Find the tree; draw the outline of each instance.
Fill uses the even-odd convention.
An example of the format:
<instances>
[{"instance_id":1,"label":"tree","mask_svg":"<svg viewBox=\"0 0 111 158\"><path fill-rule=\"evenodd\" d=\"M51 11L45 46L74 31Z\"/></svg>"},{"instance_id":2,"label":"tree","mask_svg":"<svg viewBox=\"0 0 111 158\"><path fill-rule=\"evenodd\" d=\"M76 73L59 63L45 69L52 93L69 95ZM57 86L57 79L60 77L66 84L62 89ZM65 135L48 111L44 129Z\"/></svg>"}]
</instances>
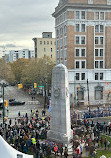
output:
<instances>
[{"instance_id":1,"label":"tree","mask_svg":"<svg viewBox=\"0 0 111 158\"><path fill-rule=\"evenodd\" d=\"M6 62L4 59L0 59L0 79L4 79L9 82L13 82L15 79L13 72L12 73L11 68L9 64L7 63Z\"/></svg>"},{"instance_id":2,"label":"tree","mask_svg":"<svg viewBox=\"0 0 111 158\"><path fill-rule=\"evenodd\" d=\"M11 69L13 73L15 76L16 83L17 82L21 82L22 72L29 62L29 59L21 58L22 59L17 59L19 60L12 62L14 63L10 63L11 67Z\"/></svg>"},{"instance_id":3,"label":"tree","mask_svg":"<svg viewBox=\"0 0 111 158\"><path fill-rule=\"evenodd\" d=\"M29 64L26 66L25 67L23 71L22 70L22 75L21 79L23 84L33 84L35 82L39 85L45 85L47 82L47 89L48 87L48 90L51 85L52 71L54 64L49 57L46 57L42 58L34 60L30 60Z\"/></svg>"}]
</instances>

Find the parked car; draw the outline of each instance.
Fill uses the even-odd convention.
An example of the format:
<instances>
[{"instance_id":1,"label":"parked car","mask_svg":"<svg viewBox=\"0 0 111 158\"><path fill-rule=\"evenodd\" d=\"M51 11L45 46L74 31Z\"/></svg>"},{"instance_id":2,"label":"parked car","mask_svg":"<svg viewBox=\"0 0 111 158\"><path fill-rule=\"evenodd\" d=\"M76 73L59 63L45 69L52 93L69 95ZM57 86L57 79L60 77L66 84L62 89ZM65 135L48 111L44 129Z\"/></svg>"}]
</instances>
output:
<instances>
[{"instance_id":1,"label":"parked car","mask_svg":"<svg viewBox=\"0 0 111 158\"><path fill-rule=\"evenodd\" d=\"M11 100L13 101L9 100L9 105L24 105L26 103L22 101Z\"/></svg>"}]
</instances>

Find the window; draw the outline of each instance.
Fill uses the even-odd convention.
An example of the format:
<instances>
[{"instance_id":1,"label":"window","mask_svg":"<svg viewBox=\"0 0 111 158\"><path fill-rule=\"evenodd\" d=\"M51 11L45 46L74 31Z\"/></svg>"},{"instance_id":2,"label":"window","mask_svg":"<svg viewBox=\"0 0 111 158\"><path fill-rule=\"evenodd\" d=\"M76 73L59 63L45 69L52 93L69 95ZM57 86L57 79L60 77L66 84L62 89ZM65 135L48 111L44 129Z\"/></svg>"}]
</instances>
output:
<instances>
[{"instance_id":1,"label":"window","mask_svg":"<svg viewBox=\"0 0 111 158\"><path fill-rule=\"evenodd\" d=\"M95 68L98 68L98 61L95 61Z\"/></svg>"},{"instance_id":2,"label":"window","mask_svg":"<svg viewBox=\"0 0 111 158\"><path fill-rule=\"evenodd\" d=\"M59 51L56 52L56 57L59 58Z\"/></svg>"},{"instance_id":3,"label":"window","mask_svg":"<svg viewBox=\"0 0 111 158\"><path fill-rule=\"evenodd\" d=\"M76 61L76 67L75 65L76 69L85 69L86 67L86 61L80 60L78 61Z\"/></svg>"},{"instance_id":4,"label":"window","mask_svg":"<svg viewBox=\"0 0 111 158\"><path fill-rule=\"evenodd\" d=\"M85 11L81 11L81 19L85 19Z\"/></svg>"},{"instance_id":5,"label":"window","mask_svg":"<svg viewBox=\"0 0 111 158\"><path fill-rule=\"evenodd\" d=\"M95 68L103 68L104 66L103 65L103 61L98 60L96 61L95 62Z\"/></svg>"},{"instance_id":6,"label":"window","mask_svg":"<svg viewBox=\"0 0 111 158\"><path fill-rule=\"evenodd\" d=\"M76 73L76 80L79 80L80 76L80 74L78 73Z\"/></svg>"},{"instance_id":7,"label":"window","mask_svg":"<svg viewBox=\"0 0 111 158\"><path fill-rule=\"evenodd\" d=\"M100 68L103 68L103 61L100 61Z\"/></svg>"},{"instance_id":8,"label":"window","mask_svg":"<svg viewBox=\"0 0 111 158\"><path fill-rule=\"evenodd\" d=\"M99 50L97 49L95 49L95 56L99 56L98 55Z\"/></svg>"},{"instance_id":9,"label":"window","mask_svg":"<svg viewBox=\"0 0 111 158\"><path fill-rule=\"evenodd\" d=\"M57 45L56 46L58 50L59 47L59 41L57 39Z\"/></svg>"},{"instance_id":10,"label":"window","mask_svg":"<svg viewBox=\"0 0 111 158\"><path fill-rule=\"evenodd\" d=\"M98 73L95 73L95 80L98 80Z\"/></svg>"},{"instance_id":11,"label":"window","mask_svg":"<svg viewBox=\"0 0 111 158\"><path fill-rule=\"evenodd\" d=\"M46 48L44 48L44 52L46 52Z\"/></svg>"},{"instance_id":12,"label":"window","mask_svg":"<svg viewBox=\"0 0 111 158\"><path fill-rule=\"evenodd\" d=\"M61 38L60 40L60 48L62 48L63 44L63 40Z\"/></svg>"},{"instance_id":13,"label":"window","mask_svg":"<svg viewBox=\"0 0 111 158\"><path fill-rule=\"evenodd\" d=\"M79 56L79 49L76 49L76 56Z\"/></svg>"},{"instance_id":14,"label":"window","mask_svg":"<svg viewBox=\"0 0 111 158\"><path fill-rule=\"evenodd\" d=\"M81 37L81 44L85 44L85 37Z\"/></svg>"},{"instance_id":15,"label":"window","mask_svg":"<svg viewBox=\"0 0 111 158\"><path fill-rule=\"evenodd\" d=\"M78 11L76 11L76 19L79 19L80 17L80 12Z\"/></svg>"},{"instance_id":16,"label":"window","mask_svg":"<svg viewBox=\"0 0 111 158\"><path fill-rule=\"evenodd\" d=\"M99 44L99 38L97 37L95 37L95 44Z\"/></svg>"},{"instance_id":17,"label":"window","mask_svg":"<svg viewBox=\"0 0 111 158\"><path fill-rule=\"evenodd\" d=\"M103 87L99 86L98 86L96 87L95 88L95 100L99 100L103 99Z\"/></svg>"},{"instance_id":18,"label":"window","mask_svg":"<svg viewBox=\"0 0 111 158\"><path fill-rule=\"evenodd\" d=\"M81 73L81 80L85 80L85 73Z\"/></svg>"},{"instance_id":19,"label":"window","mask_svg":"<svg viewBox=\"0 0 111 158\"><path fill-rule=\"evenodd\" d=\"M52 53L52 49L51 47L51 51Z\"/></svg>"},{"instance_id":20,"label":"window","mask_svg":"<svg viewBox=\"0 0 111 158\"><path fill-rule=\"evenodd\" d=\"M79 69L80 68L79 63L79 61L76 61L76 69Z\"/></svg>"},{"instance_id":21,"label":"window","mask_svg":"<svg viewBox=\"0 0 111 158\"><path fill-rule=\"evenodd\" d=\"M81 56L84 57L85 57L85 49L81 49Z\"/></svg>"},{"instance_id":22,"label":"window","mask_svg":"<svg viewBox=\"0 0 111 158\"><path fill-rule=\"evenodd\" d=\"M103 44L103 37L100 37L100 44Z\"/></svg>"},{"instance_id":23,"label":"window","mask_svg":"<svg viewBox=\"0 0 111 158\"><path fill-rule=\"evenodd\" d=\"M75 16L76 14L75 18L78 19L84 19L82 20L86 19L86 15L85 11L76 11L76 12Z\"/></svg>"},{"instance_id":24,"label":"window","mask_svg":"<svg viewBox=\"0 0 111 158\"><path fill-rule=\"evenodd\" d=\"M95 80L103 80L103 73L95 73Z\"/></svg>"},{"instance_id":25,"label":"window","mask_svg":"<svg viewBox=\"0 0 111 158\"><path fill-rule=\"evenodd\" d=\"M68 27L64 26L64 34L68 33L67 32L67 28Z\"/></svg>"},{"instance_id":26,"label":"window","mask_svg":"<svg viewBox=\"0 0 111 158\"><path fill-rule=\"evenodd\" d=\"M85 24L81 24L81 32L85 32Z\"/></svg>"},{"instance_id":27,"label":"window","mask_svg":"<svg viewBox=\"0 0 111 158\"><path fill-rule=\"evenodd\" d=\"M60 28L60 34L62 37L63 33L63 28Z\"/></svg>"},{"instance_id":28,"label":"window","mask_svg":"<svg viewBox=\"0 0 111 158\"><path fill-rule=\"evenodd\" d=\"M79 25L80 24L76 24L76 32L80 32Z\"/></svg>"},{"instance_id":29,"label":"window","mask_svg":"<svg viewBox=\"0 0 111 158\"><path fill-rule=\"evenodd\" d=\"M99 20L99 12L96 12L95 15L95 19L98 20Z\"/></svg>"},{"instance_id":30,"label":"window","mask_svg":"<svg viewBox=\"0 0 111 158\"><path fill-rule=\"evenodd\" d=\"M42 41L40 41L40 44L42 44Z\"/></svg>"},{"instance_id":31,"label":"window","mask_svg":"<svg viewBox=\"0 0 111 158\"><path fill-rule=\"evenodd\" d=\"M86 49L84 48L75 48L75 56L80 57L85 57L86 55Z\"/></svg>"},{"instance_id":32,"label":"window","mask_svg":"<svg viewBox=\"0 0 111 158\"><path fill-rule=\"evenodd\" d=\"M88 0L88 4L93 4L93 0Z\"/></svg>"},{"instance_id":33,"label":"window","mask_svg":"<svg viewBox=\"0 0 111 158\"><path fill-rule=\"evenodd\" d=\"M85 80L85 73L76 73L76 77L75 75L76 79L77 80Z\"/></svg>"},{"instance_id":34,"label":"window","mask_svg":"<svg viewBox=\"0 0 111 158\"><path fill-rule=\"evenodd\" d=\"M83 46L86 42L85 39L86 41L86 37L84 36L76 36L76 44L83 44Z\"/></svg>"},{"instance_id":35,"label":"window","mask_svg":"<svg viewBox=\"0 0 111 158\"><path fill-rule=\"evenodd\" d=\"M102 45L103 43L103 37L99 36L97 37L95 37L95 44L97 44Z\"/></svg>"},{"instance_id":36,"label":"window","mask_svg":"<svg viewBox=\"0 0 111 158\"><path fill-rule=\"evenodd\" d=\"M107 0L107 5L111 5L111 0Z\"/></svg>"},{"instance_id":37,"label":"window","mask_svg":"<svg viewBox=\"0 0 111 158\"><path fill-rule=\"evenodd\" d=\"M99 57L103 57L103 49L97 48L99 49L95 49L95 56L97 57L101 56Z\"/></svg>"},{"instance_id":38,"label":"window","mask_svg":"<svg viewBox=\"0 0 111 158\"><path fill-rule=\"evenodd\" d=\"M79 91L77 87L77 100L84 100L84 89L81 85L80 89Z\"/></svg>"},{"instance_id":39,"label":"window","mask_svg":"<svg viewBox=\"0 0 111 158\"><path fill-rule=\"evenodd\" d=\"M103 80L103 73L100 73L100 80Z\"/></svg>"},{"instance_id":40,"label":"window","mask_svg":"<svg viewBox=\"0 0 111 158\"><path fill-rule=\"evenodd\" d=\"M86 25L84 24L76 24L76 32L85 32L86 30Z\"/></svg>"},{"instance_id":41,"label":"window","mask_svg":"<svg viewBox=\"0 0 111 158\"><path fill-rule=\"evenodd\" d=\"M52 46L52 41L50 41L50 42Z\"/></svg>"},{"instance_id":42,"label":"window","mask_svg":"<svg viewBox=\"0 0 111 158\"><path fill-rule=\"evenodd\" d=\"M103 56L103 49L100 49L100 56Z\"/></svg>"},{"instance_id":43,"label":"window","mask_svg":"<svg viewBox=\"0 0 111 158\"><path fill-rule=\"evenodd\" d=\"M76 36L76 44L80 44L79 39L80 41L80 37Z\"/></svg>"},{"instance_id":44,"label":"window","mask_svg":"<svg viewBox=\"0 0 111 158\"><path fill-rule=\"evenodd\" d=\"M47 41L47 45L49 45L49 41Z\"/></svg>"},{"instance_id":45,"label":"window","mask_svg":"<svg viewBox=\"0 0 111 158\"><path fill-rule=\"evenodd\" d=\"M95 12L95 20L104 20L104 12Z\"/></svg>"},{"instance_id":46,"label":"window","mask_svg":"<svg viewBox=\"0 0 111 158\"><path fill-rule=\"evenodd\" d=\"M100 32L103 32L104 27L102 26L104 25L100 25Z\"/></svg>"},{"instance_id":47,"label":"window","mask_svg":"<svg viewBox=\"0 0 111 158\"><path fill-rule=\"evenodd\" d=\"M67 13L66 11L63 15L64 19L65 21L67 17L67 15L66 17Z\"/></svg>"},{"instance_id":48,"label":"window","mask_svg":"<svg viewBox=\"0 0 111 158\"><path fill-rule=\"evenodd\" d=\"M99 32L99 25L96 25L95 28L95 32Z\"/></svg>"},{"instance_id":49,"label":"window","mask_svg":"<svg viewBox=\"0 0 111 158\"><path fill-rule=\"evenodd\" d=\"M64 59L67 60L67 49L65 49L64 52Z\"/></svg>"},{"instance_id":50,"label":"window","mask_svg":"<svg viewBox=\"0 0 111 158\"><path fill-rule=\"evenodd\" d=\"M60 36L59 35L59 30L57 30L56 33L56 37Z\"/></svg>"},{"instance_id":51,"label":"window","mask_svg":"<svg viewBox=\"0 0 111 158\"><path fill-rule=\"evenodd\" d=\"M81 68L85 68L85 61L80 62L82 63Z\"/></svg>"},{"instance_id":52,"label":"window","mask_svg":"<svg viewBox=\"0 0 111 158\"><path fill-rule=\"evenodd\" d=\"M100 20L104 20L104 12L100 12Z\"/></svg>"},{"instance_id":53,"label":"window","mask_svg":"<svg viewBox=\"0 0 111 158\"><path fill-rule=\"evenodd\" d=\"M63 50L61 48L60 53L60 58L63 58Z\"/></svg>"},{"instance_id":54,"label":"window","mask_svg":"<svg viewBox=\"0 0 111 158\"><path fill-rule=\"evenodd\" d=\"M46 44L45 40L44 42L44 46Z\"/></svg>"},{"instance_id":55,"label":"window","mask_svg":"<svg viewBox=\"0 0 111 158\"><path fill-rule=\"evenodd\" d=\"M64 37L64 46L68 45L67 44L67 37Z\"/></svg>"}]
</instances>

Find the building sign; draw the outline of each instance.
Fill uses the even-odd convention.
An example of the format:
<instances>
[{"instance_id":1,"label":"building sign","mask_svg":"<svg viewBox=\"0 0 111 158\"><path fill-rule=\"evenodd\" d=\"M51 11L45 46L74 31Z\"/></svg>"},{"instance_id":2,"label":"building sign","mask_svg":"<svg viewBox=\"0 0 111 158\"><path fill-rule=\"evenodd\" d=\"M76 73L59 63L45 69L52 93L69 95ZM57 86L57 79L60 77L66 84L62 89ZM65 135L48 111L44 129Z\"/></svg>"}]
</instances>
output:
<instances>
[{"instance_id":1,"label":"building sign","mask_svg":"<svg viewBox=\"0 0 111 158\"><path fill-rule=\"evenodd\" d=\"M23 158L23 155L21 154L17 154L17 158Z\"/></svg>"}]
</instances>

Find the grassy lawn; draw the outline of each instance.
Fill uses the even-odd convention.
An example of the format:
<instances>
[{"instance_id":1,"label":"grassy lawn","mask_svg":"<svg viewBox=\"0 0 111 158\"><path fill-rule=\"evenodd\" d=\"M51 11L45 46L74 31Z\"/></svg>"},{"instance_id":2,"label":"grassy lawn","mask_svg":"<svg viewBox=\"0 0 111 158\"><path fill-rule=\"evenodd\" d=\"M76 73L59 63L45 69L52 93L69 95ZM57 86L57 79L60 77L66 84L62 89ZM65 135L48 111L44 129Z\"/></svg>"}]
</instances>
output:
<instances>
[{"instance_id":1,"label":"grassy lawn","mask_svg":"<svg viewBox=\"0 0 111 158\"><path fill-rule=\"evenodd\" d=\"M111 150L98 150L97 153L97 158L99 158L103 155L107 156L105 157L107 158L111 157Z\"/></svg>"},{"instance_id":2,"label":"grassy lawn","mask_svg":"<svg viewBox=\"0 0 111 158\"><path fill-rule=\"evenodd\" d=\"M106 136L107 141L110 141L110 149L109 151L107 147L106 149L108 150L104 150L104 143L103 145L103 149L99 148L97 151L97 158L99 158L103 155L107 156L106 157L106 158L110 158L111 156L111 138L110 137L105 135L100 135L103 137L103 141L104 140ZM100 144L99 143L99 145L100 145Z\"/></svg>"}]
</instances>

